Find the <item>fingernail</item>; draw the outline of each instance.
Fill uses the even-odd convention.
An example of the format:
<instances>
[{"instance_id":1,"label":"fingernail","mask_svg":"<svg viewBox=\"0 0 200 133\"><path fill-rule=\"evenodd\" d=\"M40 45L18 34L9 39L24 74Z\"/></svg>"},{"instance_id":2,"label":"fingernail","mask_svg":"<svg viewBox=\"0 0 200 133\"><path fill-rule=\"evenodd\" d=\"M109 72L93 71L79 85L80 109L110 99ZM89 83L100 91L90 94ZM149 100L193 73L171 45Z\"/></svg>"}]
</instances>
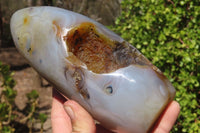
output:
<instances>
[{"instance_id":1,"label":"fingernail","mask_svg":"<svg viewBox=\"0 0 200 133\"><path fill-rule=\"evenodd\" d=\"M73 120L75 116L74 117L74 113L71 107L69 106L64 106L64 108L67 113L71 119L72 120Z\"/></svg>"}]
</instances>

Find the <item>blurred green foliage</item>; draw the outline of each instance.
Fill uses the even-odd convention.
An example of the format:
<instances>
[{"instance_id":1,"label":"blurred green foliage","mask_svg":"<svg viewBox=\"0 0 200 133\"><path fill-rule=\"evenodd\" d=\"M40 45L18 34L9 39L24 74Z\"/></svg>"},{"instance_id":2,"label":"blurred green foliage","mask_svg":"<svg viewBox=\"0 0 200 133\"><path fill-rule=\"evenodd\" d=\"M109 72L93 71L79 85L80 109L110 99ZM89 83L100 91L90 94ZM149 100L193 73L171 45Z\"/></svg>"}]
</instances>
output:
<instances>
[{"instance_id":1,"label":"blurred green foliage","mask_svg":"<svg viewBox=\"0 0 200 133\"><path fill-rule=\"evenodd\" d=\"M8 133L19 132L21 128L17 127L18 123L24 124L24 126L27 126L29 130L29 133L31 133L33 128L33 124L37 122L38 120L41 124L41 128L40 129L41 133L43 132L43 125L44 123L47 119L47 115L39 112L38 104L39 100L39 95L37 91L36 90L32 90L31 92L27 94L28 101L26 106L24 110L20 110L15 104L15 99L17 95L17 91L13 89L16 83L15 82L12 76L13 76L14 73L10 71L10 69L8 65L3 65L0 61L0 82L1 88L3 88L0 93L0 133ZM28 131L24 131L22 132L26 132Z\"/></svg>"},{"instance_id":2,"label":"blurred green foliage","mask_svg":"<svg viewBox=\"0 0 200 133\"><path fill-rule=\"evenodd\" d=\"M122 8L122 13L116 21L116 25L110 28L116 32L138 49L155 65L162 70L164 74L168 77L173 84L177 91L176 95L175 100L179 102L181 107L181 112L176 124L171 132L181 132L194 133L200 132L200 63L200 0L166 0L123 0L121 4Z\"/></svg>"}]
</instances>

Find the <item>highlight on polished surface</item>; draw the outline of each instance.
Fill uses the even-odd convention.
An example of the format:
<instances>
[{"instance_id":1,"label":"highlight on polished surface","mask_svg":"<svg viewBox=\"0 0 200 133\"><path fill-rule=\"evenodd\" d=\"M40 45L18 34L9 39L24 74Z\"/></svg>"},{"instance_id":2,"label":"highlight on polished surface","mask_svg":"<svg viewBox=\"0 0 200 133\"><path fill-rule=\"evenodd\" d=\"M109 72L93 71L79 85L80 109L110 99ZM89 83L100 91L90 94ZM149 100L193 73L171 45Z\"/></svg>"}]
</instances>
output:
<instances>
[{"instance_id":1,"label":"highlight on polished surface","mask_svg":"<svg viewBox=\"0 0 200 133\"><path fill-rule=\"evenodd\" d=\"M63 95L76 101L80 104L98 121L106 128L116 132L131 133L142 133L150 131L162 112L173 99L175 95L175 90L169 81L156 66L155 66L133 46L111 31L99 23L85 16L66 10L54 7L30 7L18 11L11 17L11 33L16 46L19 51L29 62L33 68L59 90Z\"/></svg>"}]
</instances>

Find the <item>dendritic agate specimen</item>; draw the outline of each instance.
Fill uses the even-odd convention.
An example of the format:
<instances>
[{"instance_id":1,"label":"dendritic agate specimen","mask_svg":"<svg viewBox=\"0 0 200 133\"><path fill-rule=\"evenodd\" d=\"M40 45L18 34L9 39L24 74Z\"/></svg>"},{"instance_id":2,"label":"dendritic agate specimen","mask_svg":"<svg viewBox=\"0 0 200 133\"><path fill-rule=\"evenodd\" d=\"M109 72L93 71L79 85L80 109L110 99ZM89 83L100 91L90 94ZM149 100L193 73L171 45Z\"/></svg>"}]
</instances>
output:
<instances>
[{"instance_id":1,"label":"dendritic agate specimen","mask_svg":"<svg viewBox=\"0 0 200 133\"><path fill-rule=\"evenodd\" d=\"M16 12L11 19L11 30L14 42L19 51L39 73L57 88L61 93L67 97L75 100L81 104L92 116L104 126L109 129L116 132L131 133L135 132L140 133L148 132L152 128L159 116L166 107L173 99L175 95L175 90L171 84L158 68L153 65L134 47L117 35L95 21L77 13L54 7L30 7Z\"/></svg>"}]
</instances>

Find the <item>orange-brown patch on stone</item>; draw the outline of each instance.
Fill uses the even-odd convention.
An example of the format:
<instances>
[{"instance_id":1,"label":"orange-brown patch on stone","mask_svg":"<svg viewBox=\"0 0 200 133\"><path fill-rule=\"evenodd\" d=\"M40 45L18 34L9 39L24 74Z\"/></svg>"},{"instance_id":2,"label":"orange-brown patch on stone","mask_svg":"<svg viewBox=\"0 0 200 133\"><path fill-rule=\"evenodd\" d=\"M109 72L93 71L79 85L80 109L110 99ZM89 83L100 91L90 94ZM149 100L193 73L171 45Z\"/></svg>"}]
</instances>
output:
<instances>
[{"instance_id":1,"label":"orange-brown patch on stone","mask_svg":"<svg viewBox=\"0 0 200 133\"><path fill-rule=\"evenodd\" d=\"M55 33L56 31L56 36L59 37L61 36L62 30L58 23L54 20L52 23L53 25L53 29Z\"/></svg>"},{"instance_id":2,"label":"orange-brown patch on stone","mask_svg":"<svg viewBox=\"0 0 200 133\"><path fill-rule=\"evenodd\" d=\"M24 25L28 24L30 20L30 18L31 17L28 16L24 17L23 22Z\"/></svg>"}]
</instances>

